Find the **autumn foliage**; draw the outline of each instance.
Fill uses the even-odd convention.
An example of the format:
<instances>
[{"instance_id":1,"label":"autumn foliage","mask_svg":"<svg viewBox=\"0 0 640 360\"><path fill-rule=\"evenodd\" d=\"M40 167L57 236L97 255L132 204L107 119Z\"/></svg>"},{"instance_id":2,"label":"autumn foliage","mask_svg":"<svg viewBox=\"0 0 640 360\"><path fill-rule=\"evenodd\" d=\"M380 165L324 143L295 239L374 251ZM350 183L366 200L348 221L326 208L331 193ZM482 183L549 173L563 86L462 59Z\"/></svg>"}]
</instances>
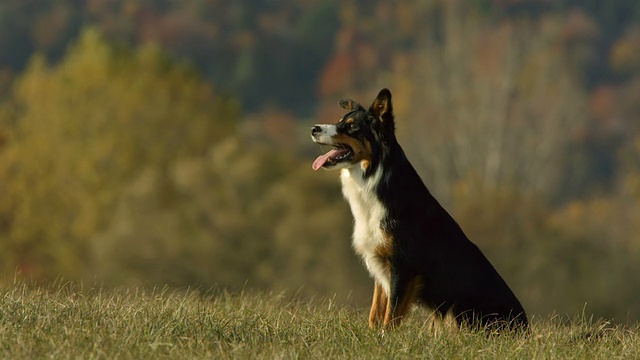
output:
<instances>
[{"instance_id":1,"label":"autumn foliage","mask_svg":"<svg viewBox=\"0 0 640 360\"><path fill-rule=\"evenodd\" d=\"M356 1L247 2L57 1L45 5L27 1L0 0L0 279L29 278L44 282L59 278L113 285L155 286L159 285L267 289L307 297L330 296L362 306L370 295L370 281L350 248L351 216L341 196L336 174L311 172L310 161L320 150L307 139L310 124L333 122L342 114L336 101L346 96L367 103L382 86L392 89L400 142L427 185L498 268L531 314L588 312L622 322L639 319L640 193L640 6L635 0L595 1Z\"/></svg>"}]
</instances>

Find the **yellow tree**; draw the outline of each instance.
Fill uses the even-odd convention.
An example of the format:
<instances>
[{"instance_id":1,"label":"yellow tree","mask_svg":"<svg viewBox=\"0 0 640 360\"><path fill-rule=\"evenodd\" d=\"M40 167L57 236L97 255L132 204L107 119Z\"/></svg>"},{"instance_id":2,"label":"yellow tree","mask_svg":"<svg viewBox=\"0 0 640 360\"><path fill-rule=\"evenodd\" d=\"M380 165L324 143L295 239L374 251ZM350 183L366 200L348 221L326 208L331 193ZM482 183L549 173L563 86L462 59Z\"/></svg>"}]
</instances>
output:
<instances>
[{"instance_id":1,"label":"yellow tree","mask_svg":"<svg viewBox=\"0 0 640 360\"><path fill-rule=\"evenodd\" d=\"M143 168L151 166L162 172L173 160L204 154L210 144L232 133L238 110L232 102L214 94L212 88L187 67L168 60L158 48L151 45L135 51L114 48L106 43L96 31L87 29L59 64L49 68L39 56L34 57L25 73L15 86L10 99L0 110L0 132L6 134L6 145L0 149L0 249L4 271L17 269L37 278L45 274L75 277L85 266L86 239L104 227L109 219L122 186Z\"/></svg>"},{"instance_id":2,"label":"yellow tree","mask_svg":"<svg viewBox=\"0 0 640 360\"><path fill-rule=\"evenodd\" d=\"M350 294L353 299L363 300L362 293L368 299L370 290L365 271L349 246L352 221L335 180L335 174L312 172L308 162L296 161L291 155L231 137L211 147L207 155L178 161L170 168L164 185L158 172L149 168L131 182L122 193L114 217L106 230L91 239L95 268L103 283L136 286L192 286L208 288L213 285L233 289L249 288L276 291L291 290L302 296L335 296L342 301ZM180 195L163 206L162 196L169 191Z\"/></svg>"}]
</instances>

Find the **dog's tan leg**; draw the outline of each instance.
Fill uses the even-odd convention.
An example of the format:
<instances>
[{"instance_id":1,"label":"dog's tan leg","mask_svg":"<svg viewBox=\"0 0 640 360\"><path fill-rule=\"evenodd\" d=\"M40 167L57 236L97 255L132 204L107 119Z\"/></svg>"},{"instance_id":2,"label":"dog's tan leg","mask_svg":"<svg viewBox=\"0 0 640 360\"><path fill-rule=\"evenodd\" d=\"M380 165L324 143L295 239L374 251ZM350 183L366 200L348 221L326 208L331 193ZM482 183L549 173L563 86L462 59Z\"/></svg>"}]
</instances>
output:
<instances>
[{"instance_id":1,"label":"dog's tan leg","mask_svg":"<svg viewBox=\"0 0 640 360\"><path fill-rule=\"evenodd\" d=\"M372 303L370 312L369 317L369 328L375 328L382 324L386 311L388 300L387 302L388 296L380 284L376 281L374 285L374 289Z\"/></svg>"},{"instance_id":2,"label":"dog's tan leg","mask_svg":"<svg viewBox=\"0 0 640 360\"><path fill-rule=\"evenodd\" d=\"M391 294L387 302L387 306L384 321L384 328L393 328L399 325L402 319L407 313L415 298L419 283L419 277L414 277L410 279L398 280L392 282Z\"/></svg>"}]
</instances>

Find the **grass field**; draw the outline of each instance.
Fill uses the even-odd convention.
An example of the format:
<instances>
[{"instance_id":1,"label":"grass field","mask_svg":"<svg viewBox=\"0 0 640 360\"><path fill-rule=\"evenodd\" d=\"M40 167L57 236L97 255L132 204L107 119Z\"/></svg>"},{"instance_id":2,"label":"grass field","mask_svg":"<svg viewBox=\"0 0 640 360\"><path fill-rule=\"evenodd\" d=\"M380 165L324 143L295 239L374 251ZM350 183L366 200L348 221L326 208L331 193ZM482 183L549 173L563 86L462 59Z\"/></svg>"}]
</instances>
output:
<instances>
[{"instance_id":1,"label":"grass field","mask_svg":"<svg viewBox=\"0 0 640 360\"><path fill-rule=\"evenodd\" d=\"M190 291L121 289L117 290L83 289L69 284L50 287L19 285L0 286L0 358L24 359L31 358L190 358L263 358L270 359L311 358L410 359L414 358L555 359L577 358L592 359L640 359L640 327L614 326L602 320L596 321L580 316L568 322L558 317L532 318L532 334L525 336L505 335L499 336L447 328L434 330L426 312L417 309L397 331L384 334L369 330L366 325L366 309L357 310L336 305L330 300L311 302L293 301L282 296L266 294L229 294L221 291L203 292Z\"/></svg>"}]
</instances>

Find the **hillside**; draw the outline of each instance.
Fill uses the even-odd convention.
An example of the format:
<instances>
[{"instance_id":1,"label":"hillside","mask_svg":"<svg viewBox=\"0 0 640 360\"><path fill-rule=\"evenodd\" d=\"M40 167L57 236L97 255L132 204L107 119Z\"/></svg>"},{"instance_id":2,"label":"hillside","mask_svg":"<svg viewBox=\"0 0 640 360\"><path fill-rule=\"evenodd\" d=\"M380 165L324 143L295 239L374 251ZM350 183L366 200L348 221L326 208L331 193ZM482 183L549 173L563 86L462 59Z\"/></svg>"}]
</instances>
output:
<instances>
[{"instance_id":1,"label":"hillside","mask_svg":"<svg viewBox=\"0 0 640 360\"><path fill-rule=\"evenodd\" d=\"M416 310L398 331L383 334L367 329L365 311L337 305L329 299L307 302L290 300L288 296L273 294L230 293L221 291L177 291L166 288L147 291L128 287L110 291L70 284L56 285L46 288L15 284L2 287L0 291L0 357L5 358L204 358L361 358L378 359L401 358L490 359L503 358L588 359L638 358L640 354L640 332L637 325L633 327L613 326L607 323L577 316L571 322L559 317L535 318L531 334L527 336L489 336L485 334L447 328L434 331L425 312Z\"/></svg>"},{"instance_id":2,"label":"hillside","mask_svg":"<svg viewBox=\"0 0 640 360\"><path fill-rule=\"evenodd\" d=\"M350 244L353 221L335 173L311 171L311 162L323 150L309 140L309 126L333 122L344 114L336 102L349 97L367 106L383 86L392 90L399 142L427 186L496 267L531 315L586 313L619 324L640 322L640 41L640 0L407 0L203 1L151 0L0 0L0 280L26 279L45 285L60 277L76 282L99 283L106 288L198 287L265 292L295 291L301 299L332 297L337 304L368 304L372 282Z\"/></svg>"}]
</instances>

